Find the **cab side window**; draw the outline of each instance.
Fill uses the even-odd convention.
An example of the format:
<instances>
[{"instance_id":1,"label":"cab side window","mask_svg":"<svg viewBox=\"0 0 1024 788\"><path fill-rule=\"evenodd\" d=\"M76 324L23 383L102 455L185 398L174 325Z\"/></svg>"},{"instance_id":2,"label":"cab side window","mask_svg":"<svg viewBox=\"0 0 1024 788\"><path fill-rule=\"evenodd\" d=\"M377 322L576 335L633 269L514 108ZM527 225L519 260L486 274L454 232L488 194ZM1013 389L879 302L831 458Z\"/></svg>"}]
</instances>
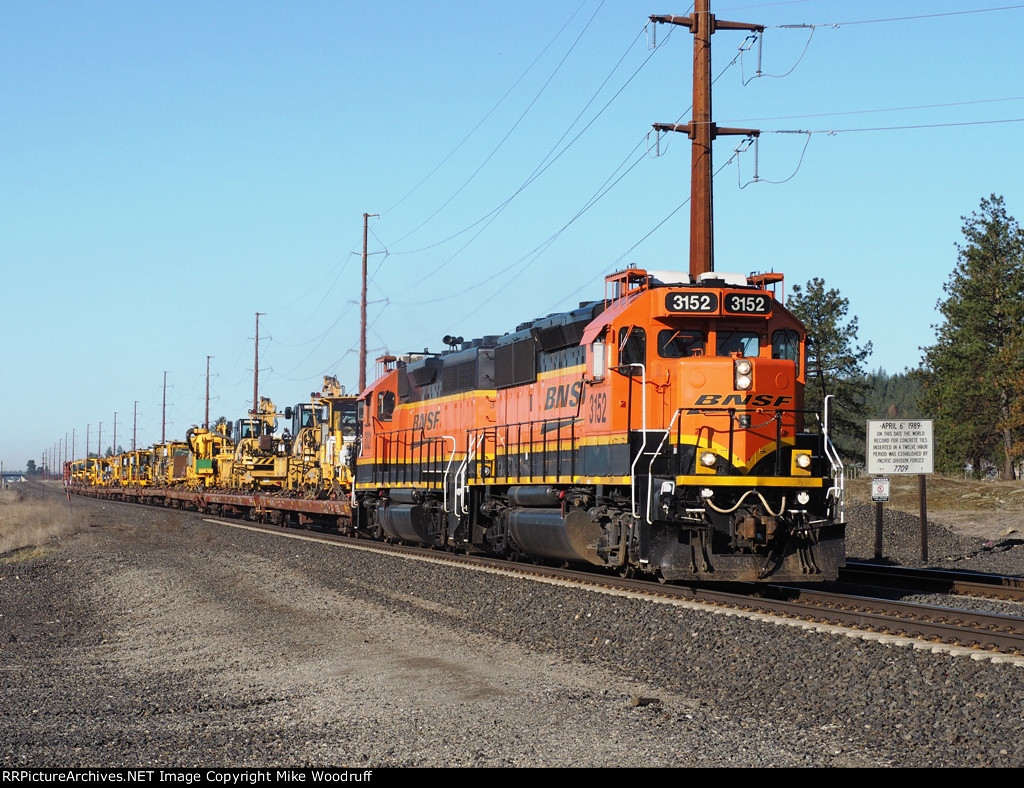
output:
<instances>
[{"instance_id":1,"label":"cab side window","mask_svg":"<svg viewBox=\"0 0 1024 788\"><path fill-rule=\"evenodd\" d=\"M633 364L646 364L646 335L644 329L634 326L621 328L619 332L619 364L623 367ZM641 374L639 367L631 369L622 369L623 374Z\"/></svg>"},{"instance_id":2,"label":"cab side window","mask_svg":"<svg viewBox=\"0 0 1024 788\"><path fill-rule=\"evenodd\" d=\"M377 393L377 419L384 421L390 421L395 407L396 399L395 392L390 390L384 390Z\"/></svg>"},{"instance_id":3,"label":"cab side window","mask_svg":"<svg viewBox=\"0 0 1024 788\"><path fill-rule=\"evenodd\" d=\"M800 352L800 338L799 333L791 329L781 329L774 332L772 336L772 358L779 359L788 359L793 360L796 364L797 369L799 372L801 363Z\"/></svg>"}]
</instances>

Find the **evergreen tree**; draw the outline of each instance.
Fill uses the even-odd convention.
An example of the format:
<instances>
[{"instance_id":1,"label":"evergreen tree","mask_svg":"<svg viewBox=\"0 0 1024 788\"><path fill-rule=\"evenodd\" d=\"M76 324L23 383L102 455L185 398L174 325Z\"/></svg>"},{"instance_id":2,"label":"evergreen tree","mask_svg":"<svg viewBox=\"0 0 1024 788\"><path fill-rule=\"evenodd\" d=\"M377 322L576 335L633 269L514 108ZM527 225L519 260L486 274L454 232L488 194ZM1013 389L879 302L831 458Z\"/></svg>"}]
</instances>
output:
<instances>
[{"instance_id":1,"label":"evergreen tree","mask_svg":"<svg viewBox=\"0 0 1024 788\"><path fill-rule=\"evenodd\" d=\"M858 462L864 462L867 407L866 403L869 388L862 365L871 352L871 342L861 347L856 346L858 323L856 316L843 323L848 311L848 301L834 289L826 290L824 281L816 276L804 286L794 285L787 306L794 315L803 322L808 334L807 364L807 384L805 394L805 408L820 411L827 395L833 395L829 415L832 438L841 454Z\"/></svg>"},{"instance_id":2,"label":"evergreen tree","mask_svg":"<svg viewBox=\"0 0 1024 788\"><path fill-rule=\"evenodd\" d=\"M1007 409L1007 416L1000 423L1004 439L1005 454L1003 474L1006 479L1024 479L1024 373L1021 362L1024 357L1024 331L1011 339L1003 354L1006 372L1000 379L1005 385L1010 399Z\"/></svg>"},{"instance_id":3,"label":"evergreen tree","mask_svg":"<svg viewBox=\"0 0 1024 788\"><path fill-rule=\"evenodd\" d=\"M923 418L917 403L920 381L910 371L889 375L882 368L868 374L865 381L868 387L866 406L868 419L918 419Z\"/></svg>"},{"instance_id":4,"label":"evergreen tree","mask_svg":"<svg viewBox=\"0 0 1024 788\"><path fill-rule=\"evenodd\" d=\"M1002 196L992 195L981 200L980 211L961 218L965 243L957 244L958 263L943 287L947 297L936 305L946 321L936 327L937 342L926 349L920 374L922 388L919 406L933 419L938 470L960 473L967 464L979 478L987 467L995 467L1002 479L1013 479L1023 451L1024 417L1019 402L1024 393L1024 341L1020 336L1024 312L1024 232L1006 212Z\"/></svg>"}]
</instances>

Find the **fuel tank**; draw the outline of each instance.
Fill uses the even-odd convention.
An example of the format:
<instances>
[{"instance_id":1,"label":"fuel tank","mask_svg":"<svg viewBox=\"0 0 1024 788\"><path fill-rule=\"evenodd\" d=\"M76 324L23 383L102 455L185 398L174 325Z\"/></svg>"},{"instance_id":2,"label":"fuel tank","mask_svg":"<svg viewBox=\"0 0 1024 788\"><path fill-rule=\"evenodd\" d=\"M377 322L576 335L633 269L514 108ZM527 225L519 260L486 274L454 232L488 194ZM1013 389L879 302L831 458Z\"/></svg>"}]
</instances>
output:
<instances>
[{"instance_id":1,"label":"fuel tank","mask_svg":"<svg viewBox=\"0 0 1024 788\"><path fill-rule=\"evenodd\" d=\"M430 529L431 519L428 512L422 507L418 505L393 504L379 511L380 523L386 535L393 539L405 542L432 545L436 541Z\"/></svg>"},{"instance_id":2,"label":"fuel tank","mask_svg":"<svg viewBox=\"0 0 1024 788\"><path fill-rule=\"evenodd\" d=\"M600 526L586 510L571 510L563 517L561 509L532 508L513 510L508 515L509 531L516 545L528 554L547 559L603 565L604 561L599 556L597 550L602 534Z\"/></svg>"}]
</instances>

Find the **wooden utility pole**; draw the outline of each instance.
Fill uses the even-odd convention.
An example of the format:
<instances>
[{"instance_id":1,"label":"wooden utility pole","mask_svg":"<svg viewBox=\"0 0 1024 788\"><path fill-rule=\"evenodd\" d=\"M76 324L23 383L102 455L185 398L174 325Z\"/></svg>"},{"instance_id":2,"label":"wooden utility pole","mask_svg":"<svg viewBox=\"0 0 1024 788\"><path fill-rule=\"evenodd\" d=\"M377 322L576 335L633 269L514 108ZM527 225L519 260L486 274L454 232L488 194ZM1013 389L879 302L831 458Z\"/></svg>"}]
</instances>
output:
<instances>
[{"instance_id":1,"label":"wooden utility pole","mask_svg":"<svg viewBox=\"0 0 1024 788\"><path fill-rule=\"evenodd\" d=\"M360 311L361 318L360 327L359 383L358 390L361 394L366 384L366 315L367 303L367 264L368 218L379 215L364 213L363 218L362 280L361 290Z\"/></svg>"},{"instance_id":2,"label":"wooden utility pole","mask_svg":"<svg viewBox=\"0 0 1024 788\"><path fill-rule=\"evenodd\" d=\"M688 16L651 15L650 20L655 23L673 24L688 27L694 37L693 68L693 114L690 124L654 124L655 130L684 132L692 139L691 184L690 260L690 276L714 270L713 247L712 168L712 142L718 134L759 137L759 130L716 127L712 120L711 81L711 35L719 29L763 31L764 25L718 20L710 11L710 0L695 0L693 13Z\"/></svg>"},{"instance_id":3,"label":"wooden utility pole","mask_svg":"<svg viewBox=\"0 0 1024 788\"><path fill-rule=\"evenodd\" d=\"M208 355L206 359L207 362L206 367L206 379L205 402L204 428L209 430L209 389L210 367L210 359L213 357Z\"/></svg>"},{"instance_id":4,"label":"wooden utility pole","mask_svg":"<svg viewBox=\"0 0 1024 788\"><path fill-rule=\"evenodd\" d=\"M256 317L255 342L254 377L254 389L252 413L254 417L258 412L258 386L259 364L259 317L266 314L257 312Z\"/></svg>"},{"instance_id":5,"label":"wooden utility pole","mask_svg":"<svg viewBox=\"0 0 1024 788\"><path fill-rule=\"evenodd\" d=\"M164 371L163 376L163 388L162 411L161 445L166 442L165 432L166 422L166 399L167 377L167 371Z\"/></svg>"}]
</instances>

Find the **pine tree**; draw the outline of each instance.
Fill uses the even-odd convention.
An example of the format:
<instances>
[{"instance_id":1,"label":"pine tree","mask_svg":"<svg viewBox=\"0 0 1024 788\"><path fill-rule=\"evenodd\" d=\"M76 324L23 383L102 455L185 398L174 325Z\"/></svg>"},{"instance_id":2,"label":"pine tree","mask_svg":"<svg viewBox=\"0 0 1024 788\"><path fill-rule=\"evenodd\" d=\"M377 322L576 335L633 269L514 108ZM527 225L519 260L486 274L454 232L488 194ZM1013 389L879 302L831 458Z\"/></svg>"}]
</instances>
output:
<instances>
[{"instance_id":1,"label":"pine tree","mask_svg":"<svg viewBox=\"0 0 1024 788\"><path fill-rule=\"evenodd\" d=\"M958 263L943 287L947 297L936 305L946 321L936 327L937 343L926 349L920 374L922 385L920 405L924 412L935 420L936 458L940 470L960 473L967 464L979 478L989 466L996 469L1002 479L1013 479L1022 454L1024 418L1019 401L1024 392L1024 341L1020 336L1024 312L1024 232L1006 212L1002 196L992 195L981 200L980 211L961 218L965 243L957 244Z\"/></svg>"},{"instance_id":2,"label":"pine tree","mask_svg":"<svg viewBox=\"0 0 1024 788\"><path fill-rule=\"evenodd\" d=\"M843 455L857 462L864 462L867 403L869 388L862 366L873 348L870 342L861 347L856 346L858 323L856 316L843 323L848 311L848 301L834 289L826 290L824 281L816 276L804 286L794 285L786 307L803 322L808 334L807 367L807 384L805 394L805 408L819 412L827 395L833 395L830 408L830 429L833 441Z\"/></svg>"}]
</instances>

